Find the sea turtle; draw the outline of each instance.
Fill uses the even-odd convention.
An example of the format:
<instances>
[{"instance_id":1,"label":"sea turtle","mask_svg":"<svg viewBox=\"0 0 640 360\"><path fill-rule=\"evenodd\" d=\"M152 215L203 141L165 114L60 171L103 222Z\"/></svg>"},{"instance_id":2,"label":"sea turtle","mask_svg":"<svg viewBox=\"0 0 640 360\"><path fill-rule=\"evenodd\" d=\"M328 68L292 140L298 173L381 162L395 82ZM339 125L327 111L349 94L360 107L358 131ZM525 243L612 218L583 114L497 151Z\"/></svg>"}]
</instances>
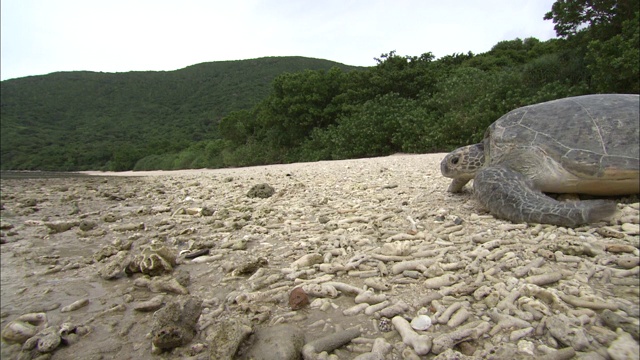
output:
<instances>
[{"instance_id":1,"label":"sea turtle","mask_svg":"<svg viewBox=\"0 0 640 360\"><path fill-rule=\"evenodd\" d=\"M558 193L587 194L605 196L636 194L640 193L640 168L639 163L640 119L639 95L601 94L571 97L518 108L504 115L487 128L482 142L457 149L447 155L441 162L441 171L444 176L454 179L448 189L449 192L459 192L469 180L473 179L474 192L479 202L495 216L515 222L545 223L571 227L596 221L611 215L616 209L615 202L606 200L588 200L576 202L560 202L542 193Z\"/></svg>"}]
</instances>

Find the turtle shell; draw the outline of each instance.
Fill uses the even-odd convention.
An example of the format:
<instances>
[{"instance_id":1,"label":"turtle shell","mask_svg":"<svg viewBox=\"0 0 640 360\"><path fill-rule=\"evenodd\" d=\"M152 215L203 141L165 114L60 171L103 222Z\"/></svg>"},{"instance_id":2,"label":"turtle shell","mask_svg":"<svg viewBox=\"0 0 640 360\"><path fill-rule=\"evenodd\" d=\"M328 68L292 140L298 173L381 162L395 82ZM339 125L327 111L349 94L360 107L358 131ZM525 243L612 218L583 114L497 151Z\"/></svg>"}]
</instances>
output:
<instances>
[{"instance_id":1,"label":"turtle shell","mask_svg":"<svg viewBox=\"0 0 640 360\"><path fill-rule=\"evenodd\" d=\"M585 193L608 194L602 191L602 184L606 183L611 184L610 180L618 180L628 183L634 182L636 189L640 176L639 153L640 130L639 95L632 95L605 94L607 95L590 95L566 98L532 105L516 109L502 116L487 129L483 142L485 149L486 166L504 164L523 174L543 191L566 192L571 189L564 188L564 183L575 187L590 181L589 187L600 188L596 191L575 191Z\"/></svg>"}]
</instances>

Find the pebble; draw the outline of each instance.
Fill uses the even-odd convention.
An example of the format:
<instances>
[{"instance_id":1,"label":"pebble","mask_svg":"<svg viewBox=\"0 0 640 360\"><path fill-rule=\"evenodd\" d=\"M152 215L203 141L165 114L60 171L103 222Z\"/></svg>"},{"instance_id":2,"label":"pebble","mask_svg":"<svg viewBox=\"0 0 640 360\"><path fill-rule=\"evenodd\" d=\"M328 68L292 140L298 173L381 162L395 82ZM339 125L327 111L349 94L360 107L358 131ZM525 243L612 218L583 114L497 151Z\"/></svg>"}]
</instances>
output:
<instances>
[{"instance_id":1,"label":"pebble","mask_svg":"<svg viewBox=\"0 0 640 360\"><path fill-rule=\"evenodd\" d=\"M7 341L14 342L22 343L36 334L38 330L36 326L25 321L17 321L15 320L10 322L3 328L2 333L2 338Z\"/></svg>"},{"instance_id":2,"label":"pebble","mask_svg":"<svg viewBox=\"0 0 640 360\"><path fill-rule=\"evenodd\" d=\"M289 305L292 310L297 310L309 305L309 300L308 296L304 290L300 287L295 287L291 292L289 298Z\"/></svg>"},{"instance_id":3,"label":"pebble","mask_svg":"<svg viewBox=\"0 0 640 360\"><path fill-rule=\"evenodd\" d=\"M632 338L629 334L620 329L619 328L617 332L618 338L611 343L607 350L608 355L614 360L632 359L636 359L640 358L640 347L637 341Z\"/></svg>"},{"instance_id":4,"label":"pebble","mask_svg":"<svg viewBox=\"0 0 640 360\"><path fill-rule=\"evenodd\" d=\"M50 233L61 233L69 230L74 227L79 225L80 221L55 221L51 222L45 222L44 225L50 229Z\"/></svg>"},{"instance_id":5,"label":"pebble","mask_svg":"<svg viewBox=\"0 0 640 360\"><path fill-rule=\"evenodd\" d=\"M255 331L247 340L249 349L246 353L237 358L241 359L285 360L296 360L300 358L300 354L305 341L303 330L298 326L287 324L280 324L267 328L262 328Z\"/></svg>"},{"instance_id":6,"label":"pebble","mask_svg":"<svg viewBox=\"0 0 640 360\"><path fill-rule=\"evenodd\" d=\"M61 343L61 339L58 333L59 329L55 327L51 327L44 329L41 333L37 334L38 338L36 348L39 352L44 353L48 353L54 351Z\"/></svg>"},{"instance_id":7,"label":"pebble","mask_svg":"<svg viewBox=\"0 0 640 360\"><path fill-rule=\"evenodd\" d=\"M157 353L188 344L195 337L197 330L197 322L202 310L202 300L189 296L180 300L176 300L169 303L163 308L155 312L153 316L153 323L151 327L152 345L155 353Z\"/></svg>"},{"instance_id":8,"label":"pebble","mask_svg":"<svg viewBox=\"0 0 640 360\"><path fill-rule=\"evenodd\" d=\"M630 269L634 268L639 265L640 265L640 257L636 256L632 256L624 255L616 259L616 261L617 265L621 267L626 269Z\"/></svg>"},{"instance_id":9,"label":"pebble","mask_svg":"<svg viewBox=\"0 0 640 360\"><path fill-rule=\"evenodd\" d=\"M74 311L88 305L89 304L89 300L88 298L84 298L76 301L68 305L61 308L59 312L67 312Z\"/></svg>"},{"instance_id":10,"label":"pebble","mask_svg":"<svg viewBox=\"0 0 640 360\"><path fill-rule=\"evenodd\" d=\"M111 280L117 278L123 274L125 269L129 263L129 251L118 251L115 255L110 257L105 260L105 263L101 265L98 272L102 279L107 280Z\"/></svg>"},{"instance_id":11,"label":"pebble","mask_svg":"<svg viewBox=\"0 0 640 360\"><path fill-rule=\"evenodd\" d=\"M247 193L247 197L252 198L267 198L271 197L275 193L275 189L270 185L265 183L260 183L262 184L257 184L252 187Z\"/></svg>"},{"instance_id":12,"label":"pebble","mask_svg":"<svg viewBox=\"0 0 640 360\"><path fill-rule=\"evenodd\" d=\"M625 233L632 235L638 235L640 232L640 224L624 223L621 225L621 230Z\"/></svg>"},{"instance_id":13,"label":"pebble","mask_svg":"<svg viewBox=\"0 0 640 360\"><path fill-rule=\"evenodd\" d=\"M424 331L430 328L432 324L431 318L429 316L425 315L418 315L412 319L410 323L411 327L415 330Z\"/></svg>"},{"instance_id":14,"label":"pebble","mask_svg":"<svg viewBox=\"0 0 640 360\"><path fill-rule=\"evenodd\" d=\"M233 360L238 349L241 343L253 332L253 328L249 325L248 321L237 319L225 319L217 326L214 332L210 337L210 346L211 351L210 356L211 359L229 360Z\"/></svg>"},{"instance_id":15,"label":"pebble","mask_svg":"<svg viewBox=\"0 0 640 360\"><path fill-rule=\"evenodd\" d=\"M133 309L137 311L146 312L155 311L162 307L164 300L164 295L157 295L150 299L145 301L137 302L133 304Z\"/></svg>"}]
</instances>

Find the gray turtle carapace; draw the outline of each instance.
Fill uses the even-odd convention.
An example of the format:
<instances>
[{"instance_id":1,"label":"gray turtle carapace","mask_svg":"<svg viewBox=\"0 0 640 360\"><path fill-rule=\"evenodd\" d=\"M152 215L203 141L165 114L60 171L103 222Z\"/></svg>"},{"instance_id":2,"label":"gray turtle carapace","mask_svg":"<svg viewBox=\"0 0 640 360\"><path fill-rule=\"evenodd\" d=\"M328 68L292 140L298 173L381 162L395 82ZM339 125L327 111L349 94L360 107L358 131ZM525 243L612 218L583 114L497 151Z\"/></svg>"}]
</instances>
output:
<instances>
[{"instance_id":1,"label":"gray turtle carapace","mask_svg":"<svg viewBox=\"0 0 640 360\"><path fill-rule=\"evenodd\" d=\"M448 154L441 162L441 173L453 180L447 191L459 193L469 180L474 180L474 193L481 204L497 217L516 222L545 223L571 227L596 221L612 214L616 208L615 202L604 200L590 200L575 202L559 202L543 193L565 193L607 196L640 194L640 181L639 148L640 136L639 95L602 94L573 97L546 102L516 109L506 114L489 126L481 143L460 148Z\"/></svg>"}]
</instances>

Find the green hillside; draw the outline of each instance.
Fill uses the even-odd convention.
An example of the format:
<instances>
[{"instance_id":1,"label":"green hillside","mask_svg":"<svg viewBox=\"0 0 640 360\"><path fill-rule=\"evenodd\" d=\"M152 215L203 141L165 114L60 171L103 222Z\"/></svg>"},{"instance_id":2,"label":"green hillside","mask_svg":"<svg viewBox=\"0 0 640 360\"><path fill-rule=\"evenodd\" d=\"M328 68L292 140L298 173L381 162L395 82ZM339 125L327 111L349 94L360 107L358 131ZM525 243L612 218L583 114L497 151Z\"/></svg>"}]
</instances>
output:
<instances>
[{"instance_id":1,"label":"green hillside","mask_svg":"<svg viewBox=\"0 0 640 360\"><path fill-rule=\"evenodd\" d=\"M89 72L64 72L8 80L0 82L1 154L1 169L75 170L98 169L122 170L132 168L137 160L149 155L159 155L179 151L198 141L217 138L217 122L232 110L249 109L269 94L272 81L280 74L305 70L326 70L335 67L348 71L356 68L326 60L298 57L268 57L259 59L203 63L175 71L157 72L101 73Z\"/></svg>"}]
</instances>

